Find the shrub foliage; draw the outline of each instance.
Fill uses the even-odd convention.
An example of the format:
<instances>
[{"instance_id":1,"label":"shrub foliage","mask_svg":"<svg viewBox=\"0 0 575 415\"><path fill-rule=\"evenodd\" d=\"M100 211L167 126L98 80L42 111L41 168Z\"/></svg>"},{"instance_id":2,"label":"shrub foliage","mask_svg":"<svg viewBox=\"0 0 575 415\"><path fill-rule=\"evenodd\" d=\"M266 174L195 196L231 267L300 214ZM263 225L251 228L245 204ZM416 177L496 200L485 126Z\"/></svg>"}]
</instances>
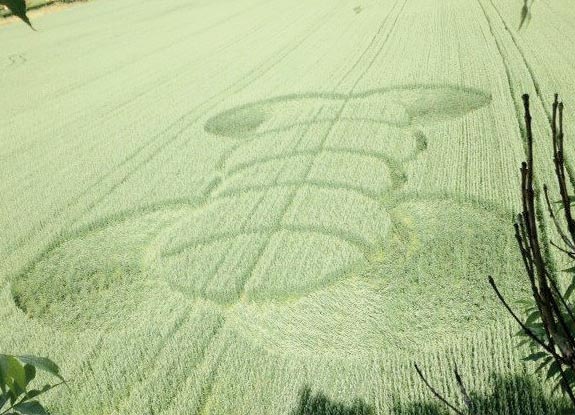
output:
<instances>
[{"instance_id":1,"label":"shrub foliage","mask_svg":"<svg viewBox=\"0 0 575 415\"><path fill-rule=\"evenodd\" d=\"M43 415L48 413L42 405L36 398L57 386L66 382L60 373L60 369L54 362L47 358L26 355L24 356L16 356L0 354L0 415ZM44 371L59 379L59 383L53 384L46 384L40 388L32 388L30 384L35 378L38 370Z\"/></svg>"},{"instance_id":2,"label":"shrub foliage","mask_svg":"<svg viewBox=\"0 0 575 415\"><path fill-rule=\"evenodd\" d=\"M569 192L568 178L564 155L563 103L559 102L557 94L553 103L551 130L556 181L560 199L556 203L551 202L547 185L542 186L547 210L561 240L559 244L549 239L543 228L540 218L542 213L538 207L534 181L532 118L530 109L529 97L526 93L523 97L526 141L527 145L527 161L523 162L521 168L521 192L522 212L518 214L514 225L516 238L532 293L532 298L527 310L527 316L524 320L516 313L501 293L494 279L489 276L489 282L502 304L521 327L519 335L524 337L522 344L529 343L532 352L524 360L538 363L536 371L546 371L546 379L554 381L557 389L561 389L569 398L575 410L575 306L570 299L575 288L575 266L565 270L571 277L570 285L563 291L552 259L546 252L547 245L553 246L570 261L575 260L575 220L571 208L574 198ZM476 413L473 402L468 393L459 373L455 369L455 377L463 399L465 410L459 408L451 403L428 382L420 368L416 365L416 372L436 397L457 414ZM554 204L560 205L558 209L554 208Z\"/></svg>"}]
</instances>

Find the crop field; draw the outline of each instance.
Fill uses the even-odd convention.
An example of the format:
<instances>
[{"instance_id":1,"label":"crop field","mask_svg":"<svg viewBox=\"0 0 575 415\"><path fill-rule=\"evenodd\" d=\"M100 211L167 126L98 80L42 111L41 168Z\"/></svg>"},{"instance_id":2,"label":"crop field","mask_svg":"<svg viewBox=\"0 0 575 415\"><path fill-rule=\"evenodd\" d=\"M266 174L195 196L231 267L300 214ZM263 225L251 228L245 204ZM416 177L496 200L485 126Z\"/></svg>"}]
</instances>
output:
<instances>
[{"instance_id":1,"label":"crop field","mask_svg":"<svg viewBox=\"0 0 575 415\"><path fill-rule=\"evenodd\" d=\"M548 120L553 93L560 93L572 118L575 94L575 8L569 0L537 0L530 23L518 31L522 0L98 0L33 19L37 34L22 24L0 25L0 352L48 356L59 363L70 384L45 395L54 415L355 414L434 415L445 414L416 375L412 362L417 361L431 381L450 397L460 399L450 371L456 362L470 390L489 408L513 415L555 414L565 402L538 379L511 337L517 329L486 282L490 274L514 304L530 295L513 234L512 219L519 209L519 165L525 158L521 93L532 95L538 185L553 182ZM565 131L571 148L575 130Z\"/></svg>"}]
</instances>

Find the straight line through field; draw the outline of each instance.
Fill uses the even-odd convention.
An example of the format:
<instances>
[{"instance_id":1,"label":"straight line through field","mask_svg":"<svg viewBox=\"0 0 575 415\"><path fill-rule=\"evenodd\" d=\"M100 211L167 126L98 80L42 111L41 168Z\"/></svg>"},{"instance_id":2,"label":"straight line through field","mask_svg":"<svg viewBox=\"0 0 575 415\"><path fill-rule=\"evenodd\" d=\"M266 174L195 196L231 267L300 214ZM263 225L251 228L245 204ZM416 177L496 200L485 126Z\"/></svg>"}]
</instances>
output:
<instances>
[{"instance_id":1,"label":"straight line through field","mask_svg":"<svg viewBox=\"0 0 575 415\"><path fill-rule=\"evenodd\" d=\"M165 340L156 348L155 353L150 354L150 358L147 363L146 361L145 368L140 372L145 373L151 372L152 368L156 367L159 363L156 359L169 344L165 339L173 337L175 333L179 331L183 325L190 321L191 317L191 312L187 311L176 321L174 325L163 338ZM114 405L116 410L120 411L130 397L135 385L132 383L129 389L125 391L125 395ZM224 319L222 318L218 323L217 328L211 334L209 340L205 342L205 346L201 350L201 351L205 357L205 352L211 344L211 340L215 337L219 329L223 323ZM192 370L203 362L200 358L193 366L188 369ZM174 388L170 390L172 396L175 396L177 392Z\"/></svg>"},{"instance_id":2,"label":"straight line through field","mask_svg":"<svg viewBox=\"0 0 575 415\"><path fill-rule=\"evenodd\" d=\"M208 26L188 34L182 36L175 41L152 50L123 66L123 67L134 65L147 58L159 52L162 52L169 48L184 42L189 39L202 34L221 25L225 24L237 17L258 8L261 5L272 0L262 0L247 8L239 11L216 22ZM55 98L67 94L90 83L101 79L116 72L119 68L114 68L82 82L72 86L67 86L54 93L51 98ZM86 54L90 54L91 50L88 50Z\"/></svg>"},{"instance_id":3,"label":"straight line through field","mask_svg":"<svg viewBox=\"0 0 575 415\"><path fill-rule=\"evenodd\" d=\"M160 154L180 137L183 132L200 119L203 115L194 115L192 120L185 121L189 116L202 110L209 111L215 108L230 94L237 93L251 85L254 81L269 72L301 45L314 33L327 24L336 13L336 9L330 9L331 13L321 16L319 25L313 25L311 30L303 35L299 41L283 49L283 53L279 57L275 53L262 64L248 72L248 74L236 81L226 89L209 98L201 104L179 118L171 125L155 136L117 166L111 172L107 173L100 179L63 207L56 210L51 216L61 215L75 205L79 204L84 196L88 195L91 190L102 183L118 171L129 162L154 145L156 141L176 125L185 122L183 126L178 128L176 132L163 141L161 146L155 149L128 172L118 181L112 185L100 196L86 207L82 207L72 224L76 222L85 214L97 206L142 167ZM7 252L12 252L32 238L34 234L40 232L48 226L49 222L47 221L35 226L22 237L17 240L13 245L6 248ZM205 105L209 106L203 109Z\"/></svg>"},{"instance_id":4,"label":"straight line through field","mask_svg":"<svg viewBox=\"0 0 575 415\"><path fill-rule=\"evenodd\" d=\"M527 144L525 140L526 133L522 118L522 104L519 100L514 91L512 73L504 53L504 49L499 38L496 34L493 25L481 0L477 0L482 10L494 41L506 73L510 94L515 107L515 114L518 127L520 131L524 149L525 158L527 154ZM531 77L531 81L537 93L539 102L547 116L549 116L545 108L545 104L539 93L539 88L531 74L531 71L522 52L513 38L509 29L495 7L492 0L489 0L492 7L498 15L504 27L511 37L516 49L522 58L527 70ZM538 181L534 180L533 185L536 193L535 198L536 209L540 212L545 212L545 205L542 199L542 193ZM551 253L549 244L544 239L543 244L544 254L547 260L554 264L555 262ZM542 233L549 236L548 224L546 219L543 217L540 223L542 227Z\"/></svg>"},{"instance_id":5,"label":"straight line through field","mask_svg":"<svg viewBox=\"0 0 575 415\"><path fill-rule=\"evenodd\" d=\"M339 120L349 102L354 91L365 75L371 68L374 62L376 61L387 42L408 0L405 0L392 25L383 41L382 45L364 70L347 92L347 96L340 105L340 107L325 133L320 141L316 155L322 152L326 142ZM279 218L274 227L275 231L270 233L266 240L258 251L256 259L251 267L247 270L247 277L239 294L240 302L246 302L247 299L245 290L253 274L253 272L257 266L275 233L280 230L286 215L292 206L299 191L299 187L291 193L288 201L280 213ZM303 183L308 180L316 161L316 157L314 157L309 164L304 175ZM344 82L346 77L352 72L348 71L336 85L333 92ZM377 33L380 33L387 22L392 13L390 13L385 19ZM354 69L365 54L362 54L358 61L352 67ZM367 48L368 50L375 42L372 40Z\"/></svg>"},{"instance_id":6,"label":"straight line through field","mask_svg":"<svg viewBox=\"0 0 575 415\"><path fill-rule=\"evenodd\" d=\"M124 69L149 57L158 52L162 52L169 48L180 44L196 35L200 35L229 21L236 17L240 16L246 12L265 2L265 1L250 8L243 10L213 24L203 29L184 36L167 46L158 47L152 51L141 56L136 60L122 66L120 69ZM123 102L112 107L106 108L109 118L116 118L121 115L117 111L138 99L154 92L169 83L188 73L183 71L189 64L171 69L177 76L171 77L166 81L154 85L155 89L147 89ZM85 86L91 82L98 80L114 72L118 72L118 67L105 73L90 79L75 87L63 89L61 90L62 94L58 94L53 97L59 97L77 89ZM233 46L241 41L241 38L234 38L227 44L220 46L219 50L209 52L212 56L215 52L222 51ZM17 148L6 154L9 157L16 153L20 154L33 147L36 143L32 143L25 148ZM74 124L75 119L62 125L61 128L65 133L67 127Z\"/></svg>"},{"instance_id":7,"label":"straight line through field","mask_svg":"<svg viewBox=\"0 0 575 415\"><path fill-rule=\"evenodd\" d=\"M489 0L493 8L496 12L514 44L516 49L521 57L528 72L538 99L547 117L550 127L552 124L552 116L545 99L542 95L540 86L534 71L528 61L525 54L516 37L510 29L508 25L493 1L494 0ZM569 159L567 157L565 167L571 183L575 188L575 172Z\"/></svg>"},{"instance_id":8,"label":"straight line through field","mask_svg":"<svg viewBox=\"0 0 575 415\"><path fill-rule=\"evenodd\" d=\"M346 190L361 194L364 197L378 203L380 202L379 197L382 193L378 192L371 192L363 187L350 185L345 185L334 182L315 180L302 181L298 180L287 180L280 183L276 182L268 185L250 185L231 190L227 190L220 193L213 199L224 199L241 194L264 191L268 189L281 188L288 188L298 186L308 186L322 189L339 190Z\"/></svg>"},{"instance_id":9,"label":"straight line through field","mask_svg":"<svg viewBox=\"0 0 575 415\"><path fill-rule=\"evenodd\" d=\"M258 232L247 232L246 227L253 214L257 211L262 201L267 197L269 187L260 195L257 201L245 217L240 227L240 231L224 235L217 236L216 239L209 238L209 241L214 240L221 240L226 239L232 236L237 236L243 234L256 233ZM226 253L224 253L219 260L211 275L206 278L200 292L204 293L212 279L218 273L221 266L226 261ZM168 256L176 255L182 252L189 247L199 245L196 240L191 244L186 244L163 254L163 255ZM221 198L213 195L217 190L218 186L214 186L204 200L203 205L198 207L199 208L205 207L209 203ZM311 128L311 123L300 136L298 140L295 144L295 148L299 145L306 134ZM284 165L276 177L276 183L277 185L277 180L288 167ZM320 113L321 109L317 109L317 113ZM223 162L225 165L225 160Z\"/></svg>"},{"instance_id":10,"label":"straight line through field","mask_svg":"<svg viewBox=\"0 0 575 415\"><path fill-rule=\"evenodd\" d=\"M269 72L307 40L313 34L329 23L338 10L333 9L329 9L329 12L318 18L319 24L315 24L311 26L311 30L306 31L300 40L285 47L280 55L275 53L261 65L249 72L248 75L241 78L225 90L208 99L193 110L191 111L200 111L205 104L209 105L208 110L214 108L221 103L223 99L231 93L236 93L249 86L256 79ZM108 192L83 210L86 212L98 205L106 196L112 192L128 178L136 170L133 170L118 183L114 184ZM198 120L202 116L198 116L192 120L187 122L185 126L177 131L175 135L171 136L168 141L174 142L189 126ZM143 166L161 152L165 150L165 144L161 148L155 151L144 160L138 164L137 168ZM89 188L80 196L59 211L63 212L74 204L80 202L80 198L90 190ZM137 156L139 152L143 152L146 147L139 149L136 153L132 155L122 164L118 168L122 167L125 163ZM19 244L32 237L31 233L19 240ZM177 122L183 121L193 112L190 112L179 119ZM31 232L42 230L45 226L40 226ZM159 133L151 142L155 141L157 137L163 136ZM111 176L114 172L106 174L105 178ZM96 184L103 183L103 179ZM164 131L169 131L170 127Z\"/></svg>"},{"instance_id":11,"label":"straight line through field","mask_svg":"<svg viewBox=\"0 0 575 415\"><path fill-rule=\"evenodd\" d=\"M218 370L219 358L211 369L206 368L210 374L204 384L203 395L195 414L201 414L203 413L211 395L211 394ZM216 339L220 338L228 316L230 312L228 311L223 313L222 318L222 322L214 332L214 334L205 349L209 349ZM227 255L224 253L219 260L214 270L209 277L206 278L200 291L204 293L212 279L217 273L225 261ZM267 196L267 192L264 192L244 220L241 226L243 230L251 217L257 209L262 200ZM296 144L297 147L305 135L305 131L300 137ZM211 198L211 194L206 196L206 202ZM307 126L306 133L311 127L312 126ZM211 190L214 190L218 187L216 186ZM281 171L280 173L277 177L281 176ZM282 170L286 168L285 166Z\"/></svg>"},{"instance_id":12,"label":"straight line through field","mask_svg":"<svg viewBox=\"0 0 575 415\"><path fill-rule=\"evenodd\" d=\"M533 70L528 62L525 54L518 41L492 0L489 0L492 8L498 16L504 28L512 41L515 48L522 60L529 76L540 105L547 117L550 126L552 122L552 117L545 100L542 95L540 87ZM525 135L525 129L523 125L522 116L523 107L516 94L513 87L512 82L513 77L501 45L501 41L495 33L492 23L482 3L482 0L478 0L490 29L492 35L494 39L502 61L505 67L511 96L516 108L516 115L520 131ZM575 176L573 172L572 167L568 165L567 173L571 182L575 184Z\"/></svg>"},{"instance_id":13,"label":"straight line through field","mask_svg":"<svg viewBox=\"0 0 575 415\"><path fill-rule=\"evenodd\" d=\"M401 175L399 166L397 161L379 152L367 150L363 151L350 148L343 148L332 147L325 149L303 150L299 150L291 152L287 155L275 155L253 160L249 162L238 164L228 171L230 178L259 164L262 164L273 161L285 160L292 157L309 156L316 156L322 153L327 153L351 155L356 155L368 158L373 158L382 161L388 167L392 184L394 188L398 185L395 181L398 181L397 177ZM364 189L359 191L368 195L372 198L377 198L379 194L368 192ZM303 179L298 183L302 184L309 183L314 184L313 180L307 180ZM412 158L408 158L402 161L407 162L412 160ZM350 186L349 189L353 191L357 187ZM228 192L220 194L225 196Z\"/></svg>"},{"instance_id":14,"label":"straight line through field","mask_svg":"<svg viewBox=\"0 0 575 415\"><path fill-rule=\"evenodd\" d=\"M319 145L320 151L325 143L342 114L350 99L350 95L361 81L365 75L370 69L379 56L386 44L397 23L398 19L405 7L407 0L404 0L403 4L385 38L382 45L362 73L356 80L350 89L348 96L341 105L335 117L329 126L327 131L322 138ZM245 290L254 271L262 256L264 251L270 243L273 233L270 234L257 253L256 258L253 264L246 273L247 277L239 293L239 301L245 303L247 299ZM276 228L280 226L295 199L298 189L296 189L293 193L279 216L279 220L276 223ZM196 415L202 415L210 397L206 395L203 405L197 410ZM309 165L305 174L304 181L309 179L309 175L313 168L315 161L315 157ZM380 33L390 17L394 12L390 12L385 18L377 33ZM344 82L350 71L348 71L336 85L336 89ZM373 39L368 46L368 50L374 43ZM366 55L364 52L359 59ZM357 60L353 67L357 67ZM399 0L397 0L394 7L398 4ZM226 325L224 321L222 328ZM212 381L215 382L215 375ZM213 386L209 388L211 392Z\"/></svg>"}]
</instances>

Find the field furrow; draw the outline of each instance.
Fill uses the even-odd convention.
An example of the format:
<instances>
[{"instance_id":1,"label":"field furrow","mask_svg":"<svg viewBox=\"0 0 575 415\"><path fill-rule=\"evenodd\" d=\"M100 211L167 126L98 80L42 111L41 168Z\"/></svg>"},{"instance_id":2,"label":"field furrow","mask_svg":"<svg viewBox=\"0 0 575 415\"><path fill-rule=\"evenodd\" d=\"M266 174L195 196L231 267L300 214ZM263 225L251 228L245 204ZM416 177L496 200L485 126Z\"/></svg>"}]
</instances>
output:
<instances>
[{"instance_id":1,"label":"field furrow","mask_svg":"<svg viewBox=\"0 0 575 415\"><path fill-rule=\"evenodd\" d=\"M38 34L21 25L0 24L0 318L0 353L47 355L60 363L71 388L52 391L46 398L52 412L74 415L209 414L302 415L311 402L357 413L408 415L442 413L413 369L413 360L452 398L459 399L451 374L456 362L483 411L495 407L509 415L552 415L564 405L520 358L525 353L510 340L515 328L489 288L486 275L495 276L502 291L512 303L529 297L511 223L519 207L519 164L525 159L521 93L532 94L538 188L553 181L549 135L550 102L556 90L569 102L574 96L575 57L565 52L574 38L573 11L564 0L537 1L528 27L517 31L522 0L310 0L296 4L287 0L174 0L169 2L96 0L34 19ZM558 237L544 218L549 237Z\"/></svg>"}]
</instances>

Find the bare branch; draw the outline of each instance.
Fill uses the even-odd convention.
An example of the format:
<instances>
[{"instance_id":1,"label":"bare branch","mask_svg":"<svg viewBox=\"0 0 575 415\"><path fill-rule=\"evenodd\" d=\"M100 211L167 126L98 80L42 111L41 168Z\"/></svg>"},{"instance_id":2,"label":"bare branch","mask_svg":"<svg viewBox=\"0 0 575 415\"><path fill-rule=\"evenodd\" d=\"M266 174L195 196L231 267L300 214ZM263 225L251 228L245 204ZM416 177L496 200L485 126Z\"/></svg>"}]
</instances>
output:
<instances>
[{"instance_id":1,"label":"bare branch","mask_svg":"<svg viewBox=\"0 0 575 415\"><path fill-rule=\"evenodd\" d=\"M548 193L548 189L546 185L544 185L544 193L547 206L549 214L560 236L563 241L571 250L575 251L575 244L568 237L564 232L557 219L553 211Z\"/></svg>"},{"instance_id":2,"label":"bare branch","mask_svg":"<svg viewBox=\"0 0 575 415\"><path fill-rule=\"evenodd\" d=\"M541 347L548 353L561 362L563 362L563 358L559 355L557 353L553 348L546 344L526 326L511 308L506 301L502 295L497 287L495 282L491 276L489 276L489 282L496 294L499 299L514 319L520 326L525 333L536 343Z\"/></svg>"},{"instance_id":3,"label":"bare branch","mask_svg":"<svg viewBox=\"0 0 575 415\"><path fill-rule=\"evenodd\" d=\"M552 240L549 241L550 245L551 245L558 250L567 255L572 259L575 259L575 253L569 251L561 247Z\"/></svg>"},{"instance_id":4,"label":"bare branch","mask_svg":"<svg viewBox=\"0 0 575 415\"><path fill-rule=\"evenodd\" d=\"M524 244L524 240L521 234L520 227L518 223L514 223L515 233L515 237L517 241L518 245L526 271L531 281L533 274L533 267L532 260L530 257L528 249L525 248Z\"/></svg>"},{"instance_id":5,"label":"bare branch","mask_svg":"<svg viewBox=\"0 0 575 415\"><path fill-rule=\"evenodd\" d=\"M453 405L447 401L447 399L442 396L439 392L433 388L425 377L416 363L414 363L415 368L419 376L425 384L430 391L434 394L434 396L442 402L457 414L460 415L465 415L463 412L458 409Z\"/></svg>"},{"instance_id":6,"label":"bare branch","mask_svg":"<svg viewBox=\"0 0 575 415\"><path fill-rule=\"evenodd\" d=\"M568 231L571 236L571 240L575 242L575 222L572 215L571 206L567 189L567 182L565 173L564 150L563 152L564 142L563 119L563 112L564 106L562 102L558 102L558 97L556 93L553 105L552 128L555 170L566 222Z\"/></svg>"},{"instance_id":7,"label":"bare branch","mask_svg":"<svg viewBox=\"0 0 575 415\"><path fill-rule=\"evenodd\" d=\"M473 413L473 404L471 399L465 387L461 377L456 366L454 370L455 377L461 393L465 404L468 409L469 413Z\"/></svg>"}]
</instances>

